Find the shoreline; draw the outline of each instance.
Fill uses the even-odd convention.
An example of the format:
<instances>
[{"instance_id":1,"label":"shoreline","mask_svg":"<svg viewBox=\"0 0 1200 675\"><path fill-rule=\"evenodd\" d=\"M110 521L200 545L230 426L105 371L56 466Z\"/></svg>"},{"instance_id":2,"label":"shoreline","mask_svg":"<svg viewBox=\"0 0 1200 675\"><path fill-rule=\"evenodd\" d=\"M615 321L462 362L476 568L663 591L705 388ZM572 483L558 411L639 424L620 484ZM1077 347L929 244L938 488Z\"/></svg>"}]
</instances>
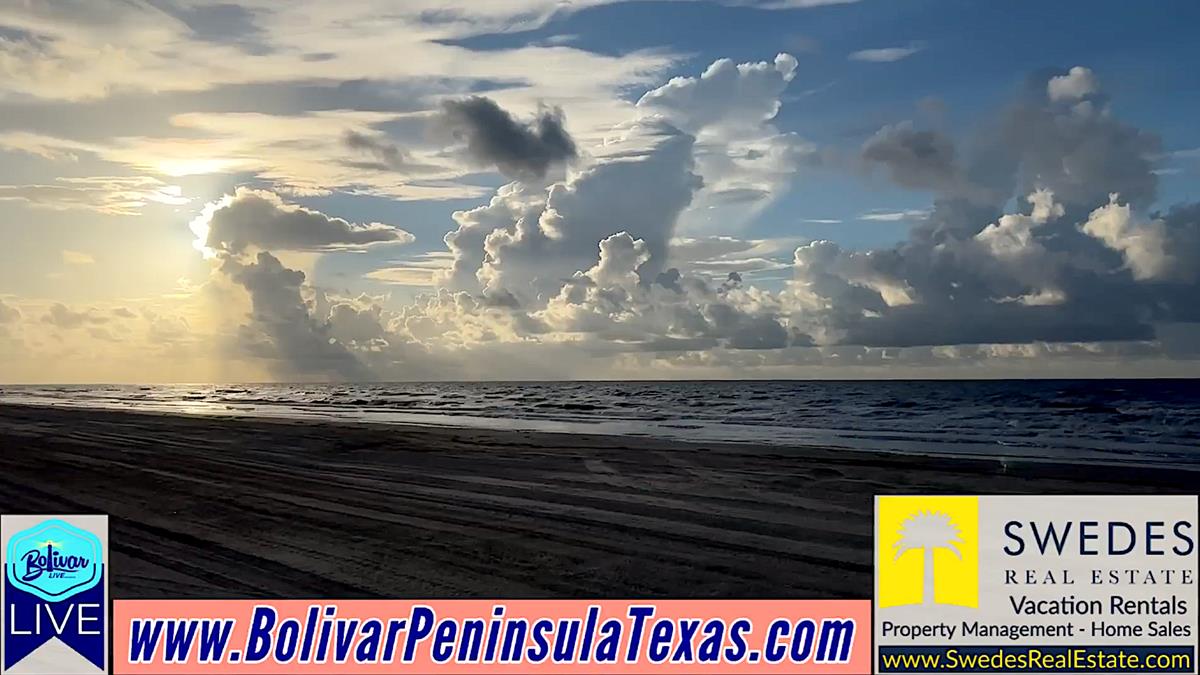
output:
<instances>
[{"instance_id":1,"label":"shoreline","mask_svg":"<svg viewBox=\"0 0 1200 675\"><path fill-rule=\"evenodd\" d=\"M589 431L591 422L566 422L520 418L516 419L449 413L415 413L430 421L394 421L368 417L341 417L318 414L296 414L301 408L267 405L245 406L222 405L223 410L203 411L144 409L103 405L16 402L0 399L0 412L7 408L160 417L175 417L231 423L327 426L384 431L480 434L485 437L513 434L547 444L568 440L573 444L583 438L601 445L614 442L686 447L725 448L739 452L786 453L851 463L857 460L879 463L893 461L908 465L913 462L953 463L962 470L981 470L991 473L1015 472L1053 477L1068 469L1075 475L1081 471L1091 477L1107 481L1128 471L1135 475L1132 482L1170 480L1170 473L1193 474L1200 485L1200 448L1197 448L1197 461L1188 463L1152 462L1062 456L1058 449L1053 456L1037 456L1026 453L932 451L904 449L882 449L814 442L800 443L764 442L754 438L669 436L650 434L631 434L614 431ZM532 428L539 423L565 426L559 430ZM272 407L287 409L290 413L267 412ZM465 418L473 421L467 424L457 421ZM781 431L797 431L782 426ZM897 443L919 444L893 440Z\"/></svg>"},{"instance_id":2,"label":"shoreline","mask_svg":"<svg viewBox=\"0 0 1200 675\"><path fill-rule=\"evenodd\" d=\"M1200 469L937 457L826 448L678 442L651 438L211 416L0 404L0 511L34 513L105 512L112 516L112 597L782 597L868 598L872 587L873 495L883 493L1040 493L1057 494L1190 493L1200 476Z\"/></svg>"}]
</instances>

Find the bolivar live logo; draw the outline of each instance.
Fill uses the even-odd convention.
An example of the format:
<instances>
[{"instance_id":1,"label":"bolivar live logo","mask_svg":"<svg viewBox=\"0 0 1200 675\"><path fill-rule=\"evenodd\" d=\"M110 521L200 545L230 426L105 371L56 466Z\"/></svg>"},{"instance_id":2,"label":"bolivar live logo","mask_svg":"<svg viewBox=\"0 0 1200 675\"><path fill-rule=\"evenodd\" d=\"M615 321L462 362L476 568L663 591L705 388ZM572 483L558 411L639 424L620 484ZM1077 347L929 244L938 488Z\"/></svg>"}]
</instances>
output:
<instances>
[{"instance_id":1,"label":"bolivar live logo","mask_svg":"<svg viewBox=\"0 0 1200 675\"><path fill-rule=\"evenodd\" d=\"M14 516L8 515L0 519L3 547L4 584L3 589L3 652L1 673L68 673L105 672L107 664L107 585L105 559L107 544L107 516Z\"/></svg>"}]
</instances>

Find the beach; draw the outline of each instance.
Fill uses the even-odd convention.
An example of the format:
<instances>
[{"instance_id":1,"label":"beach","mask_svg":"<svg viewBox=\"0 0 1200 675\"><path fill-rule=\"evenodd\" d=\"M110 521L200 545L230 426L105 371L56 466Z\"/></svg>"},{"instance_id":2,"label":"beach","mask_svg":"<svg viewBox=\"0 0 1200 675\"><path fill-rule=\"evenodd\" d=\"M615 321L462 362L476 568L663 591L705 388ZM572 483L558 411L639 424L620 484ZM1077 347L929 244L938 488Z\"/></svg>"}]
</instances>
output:
<instances>
[{"instance_id":1,"label":"beach","mask_svg":"<svg viewBox=\"0 0 1200 675\"><path fill-rule=\"evenodd\" d=\"M743 597L863 598L871 596L873 495L916 493L1162 494L1191 492L1200 481L1200 469L986 458L951 458L840 449L728 443L697 443L614 436L295 420L274 420L0 404L0 513L108 513L111 518L111 593L114 598L325 597L511 597Z\"/></svg>"}]
</instances>

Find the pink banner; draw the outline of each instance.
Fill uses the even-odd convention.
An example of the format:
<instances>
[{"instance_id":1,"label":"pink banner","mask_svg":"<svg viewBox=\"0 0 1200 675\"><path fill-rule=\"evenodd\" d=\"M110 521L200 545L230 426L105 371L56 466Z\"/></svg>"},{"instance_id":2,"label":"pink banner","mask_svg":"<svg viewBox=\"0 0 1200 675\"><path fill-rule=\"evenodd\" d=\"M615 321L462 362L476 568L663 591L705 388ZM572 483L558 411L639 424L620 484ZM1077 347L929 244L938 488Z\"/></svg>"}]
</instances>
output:
<instances>
[{"instance_id":1,"label":"pink banner","mask_svg":"<svg viewBox=\"0 0 1200 675\"><path fill-rule=\"evenodd\" d=\"M860 675L870 671L870 601L744 600L273 600L116 600L113 608L113 673L401 673L408 674L517 673L674 673L836 673Z\"/></svg>"}]
</instances>

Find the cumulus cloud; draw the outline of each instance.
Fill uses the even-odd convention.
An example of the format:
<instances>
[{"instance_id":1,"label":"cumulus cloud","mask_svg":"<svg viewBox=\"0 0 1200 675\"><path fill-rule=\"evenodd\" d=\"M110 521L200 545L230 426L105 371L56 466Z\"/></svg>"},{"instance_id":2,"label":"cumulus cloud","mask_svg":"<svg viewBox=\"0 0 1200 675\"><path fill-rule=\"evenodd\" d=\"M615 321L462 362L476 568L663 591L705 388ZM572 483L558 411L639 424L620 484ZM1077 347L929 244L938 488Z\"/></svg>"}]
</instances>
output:
<instances>
[{"instance_id":1,"label":"cumulus cloud","mask_svg":"<svg viewBox=\"0 0 1200 675\"><path fill-rule=\"evenodd\" d=\"M1152 137L1111 117L1105 109L1065 105L1043 93L1020 99L982 129L967 153L960 152L952 138L903 123L884 128L863 146L863 161L883 166L896 183L937 194L934 209L867 213L863 218L917 222L912 239L892 249L853 251L825 241L797 247L791 261L793 279L778 293L749 284L743 275L781 268L776 247L732 237L678 236L672 222L696 197L702 140L715 129L766 124L778 108L769 101L792 68L786 58L774 64L713 65L707 78L678 78L638 104L650 116L634 120L598 160L571 180L544 190L514 183L501 189L488 205L455 215L460 227L446 238L455 260L442 279L462 289L453 303L439 301L437 323L411 313L407 320L424 335L447 322L447 310L490 312L493 327L477 333L496 339L509 331L544 344L570 338L583 350L598 354L625 351L728 353L749 350L933 348L945 344L1004 345L1153 341L1158 324L1194 320L1180 283L1192 268L1176 251L1197 248L1195 210L1177 209L1165 215L1144 215L1130 199L1128 217L1120 207L1089 202L1104 183L1129 190L1143 200L1154 191L1145 155L1155 146ZM701 111L699 101L743 86L769 95L727 107L728 118ZM676 185L678 201L671 208L648 186ZM1019 128L1018 119L1043 125L1040 145ZM1024 187L1014 213L999 208ZM1102 92L1090 92L1088 101L1103 101Z\"/></svg>"},{"instance_id":2,"label":"cumulus cloud","mask_svg":"<svg viewBox=\"0 0 1200 675\"><path fill-rule=\"evenodd\" d=\"M601 359L629 352L681 352L694 349L761 350L811 344L811 338L788 328L775 295L744 284L742 274L782 266L771 258L782 251L783 242L674 238L677 221L704 183L696 173L698 134L709 140L705 152L738 137L769 145L779 133L764 125L778 109L778 97L795 68L794 60L783 55L773 63L732 65L733 85L746 93L748 99L718 115L688 121L687 109L659 103L639 107L633 118L614 129L608 141L573 176L546 186L522 179L500 188L489 204L453 215L459 227L445 237L452 258L423 260L375 270L369 278L392 283L420 283L431 270L438 283L457 290L438 290L395 312L382 309L376 301L330 303L318 289L308 289L304 275L264 252L251 262L239 255L244 249L280 246L281 237L254 236L252 244L214 246L222 260L221 273L249 292L254 309L238 333L239 350L267 358L282 376L357 377L402 371L408 377L435 353L453 349L459 362L468 354L510 354L511 344L532 343L542 355L570 346ZM690 96L721 98L722 88L700 78L693 84L675 83ZM229 200L206 216L215 228ZM550 365L541 357L531 367L545 373ZM214 244L224 240L208 231L203 239ZM243 225L222 231L260 231ZM306 363L324 364L306 371Z\"/></svg>"},{"instance_id":3,"label":"cumulus cloud","mask_svg":"<svg viewBox=\"0 0 1200 675\"><path fill-rule=\"evenodd\" d=\"M1138 280L1163 280L1176 279L1193 282L1200 270L1196 265L1200 250L1200 205L1189 205L1175 209L1166 217L1150 217L1137 213L1127 204L1119 204L1119 195L1113 193L1108 204L1094 210L1080 227L1081 231L1101 241L1108 247L1120 253L1133 277Z\"/></svg>"},{"instance_id":4,"label":"cumulus cloud","mask_svg":"<svg viewBox=\"0 0 1200 675\"><path fill-rule=\"evenodd\" d=\"M1079 66L1074 66L1066 74L1051 77L1047 84L1047 93L1050 100L1054 102L1071 102L1078 101L1099 92L1099 81L1090 69Z\"/></svg>"},{"instance_id":5,"label":"cumulus cloud","mask_svg":"<svg viewBox=\"0 0 1200 675\"><path fill-rule=\"evenodd\" d=\"M228 342L241 356L262 359L280 379L371 379L417 377L555 377L605 374L618 364L636 373L655 365L684 372L738 372L834 362L871 368L901 358L911 363L1152 354L1161 337L1176 355L1200 314L1194 301L1200 261L1200 205L1150 212L1157 186L1150 168L1157 139L1114 118L1097 83L1069 96L1052 93L1046 74L966 143L904 122L886 127L863 145L861 161L882 169L900 186L934 193L932 209L866 213L863 218L916 222L911 239L889 249L852 250L833 243L760 240L684 230L686 215L699 204L747 207L778 188L759 162L797 141L772 126L782 94L799 64L784 54L773 61L749 64L715 63L698 77L678 78L644 96L601 146L586 149L566 176L545 182L523 178L500 187L488 203L455 213L445 254L389 262L367 276L386 283L432 287L409 303L366 296L347 298L313 286L303 272L286 267L272 251L338 249L406 238L389 225L363 225L287 204L273 194L242 190L210 208L203 217L202 242L215 252L218 277L244 292L250 307ZM374 160L385 161L388 140L380 134L353 142ZM98 329L89 320L116 317L62 308L58 321ZM791 278L764 283L764 276L785 274ZM770 166L798 166L795 157Z\"/></svg>"},{"instance_id":6,"label":"cumulus cloud","mask_svg":"<svg viewBox=\"0 0 1200 675\"><path fill-rule=\"evenodd\" d=\"M622 228L644 241L650 255L641 272L650 280L661 270L677 218L701 183L692 171L694 138L658 121L632 123L622 130L622 139L613 144L628 150L589 167L568 181L544 189L514 184L501 189L488 205L453 215L460 227L446 236L446 242L456 259L445 281L457 289L483 288L489 292L506 291L526 300L549 297L575 271L588 268L595 259L597 241Z\"/></svg>"},{"instance_id":7,"label":"cumulus cloud","mask_svg":"<svg viewBox=\"0 0 1200 675\"><path fill-rule=\"evenodd\" d=\"M820 163L816 147L795 133L781 132L771 123L781 108L783 94L799 69L799 62L790 54L780 53L771 61L739 63L723 58L712 63L699 76L677 77L643 95L637 103L638 114L661 119L695 138L694 170L704 184L680 218L679 228L705 234L736 231L773 202L796 178L799 169Z\"/></svg>"},{"instance_id":8,"label":"cumulus cloud","mask_svg":"<svg viewBox=\"0 0 1200 675\"><path fill-rule=\"evenodd\" d=\"M238 347L246 353L266 360L274 371L287 378L306 377L361 380L370 379L370 374L356 357L334 336L330 325L313 316L300 291L306 277L302 272L284 267L277 258L267 252L259 252L253 262L242 262L236 258L228 257L222 262L221 271L248 292L252 306L248 323L242 325L237 336Z\"/></svg>"},{"instance_id":9,"label":"cumulus cloud","mask_svg":"<svg viewBox=\"0 0 1200 675\"><path fill-rule=\"evenodd\" d=\"M590 269L576 273L534 318L555 332L586 335L594 339L620 342L635 350L676 351L718 348L741 349L768 349L785 347L789 342L789 333L777 319L769 296L742 289L735 283L715 288L700 278L671 273L668 283L642 284L638 272L650 257L645 243L623 231L605 238L599 243L599 260Z\"/></svg>"},{"instance_id":10,"label":"cumulus cloud","mask_svg":"<svg viewBox=\"0 0 1200 675\"><path fill-rule=\"evenodd\" d=\"M1034 75L1022 95L979 125L973 136L961 146L942 132L919 130L908 121L883 128L864 144L861 160L865 165L883 167L896 185L935 192L934 208L914 234L915 238L971 237L1002 214L1002 207L1015 195L1022 196L1047 188L1068 211L1072 225L1093 209L1107 202L1109 193L1116 192L1136 208L1147 208L1156 198L1157 182L1153 161L1161 153L1158 137L1123 122L1110 113L1103 91L1091 90L1084 100L1051 99L1047 83L1056 75Z\"/></svg>"},{"instance_id":11,"label":"cumulus cloud","mask_svg":"<svg viewBox=\"0 0 1200 675\"><path fill-rule=\"evenodd\" d=\"M1145 215L1117 198L1089 213L1062 203L1052 191L1043 188L1022 199L1026 212L1005 214L985 226L962 224L931 240L920 229L914 239L890 250L848 251L828 241L797 248L795 278L785 296L794 326L825 344L850 344L874 347L906 347L923 345L1154 340L1159 325L1196 321L1200 316L1190 298L1196 293L1200 209L1191 204L1158 216Z\"/></svg>"},{"instance_id":12,"label":"cumulus cloud","mask_svg":"<svg viewBox=\"0 0 1200 675\"><path fill-rule=\"evenodd\" d=\"M772 62L764 62L736 64L731 59L720 59L714 62L698 77L675 77L665 84L644 94L639 100L637 106L644 111L661 113L682 130L695 134L709 126L755 127L777 115L781 104L779 98L789 82L794 78L798 65L796 58L783 52Z\"/></svg>"},{"instance_id":13,"label":"cumulus cloud","mask_svg":"<svg viewBox=\"0 0 1200 675\"><path fill-rule=\"evenodd\" d=\"M278 195L267 191L238 188L234 194L210 205L191 225L206 249L230 253L241 253L253 248L269 250L318 251L361 247L381 243L408 243L414 240L411 234L397 227L381 223L357 224L296 205L286 204Z\"/></svg>"},{"instance_id":14,"label":"cumulus cloud","mask_svg":"<svg viewBox=\"0 0 1200 675\"><path fill-rule=\"evenodd\" d=\"M542 179L553 164L569 161L576 156L575 143L565 128L562 109L541 110L531 121L521 123L491 99L483 96L464 98L443 101L440 123L456 137L465 142L467 154L478 163L496 168L509 177L523 179Z\"/></svg>"}]
</instances>

